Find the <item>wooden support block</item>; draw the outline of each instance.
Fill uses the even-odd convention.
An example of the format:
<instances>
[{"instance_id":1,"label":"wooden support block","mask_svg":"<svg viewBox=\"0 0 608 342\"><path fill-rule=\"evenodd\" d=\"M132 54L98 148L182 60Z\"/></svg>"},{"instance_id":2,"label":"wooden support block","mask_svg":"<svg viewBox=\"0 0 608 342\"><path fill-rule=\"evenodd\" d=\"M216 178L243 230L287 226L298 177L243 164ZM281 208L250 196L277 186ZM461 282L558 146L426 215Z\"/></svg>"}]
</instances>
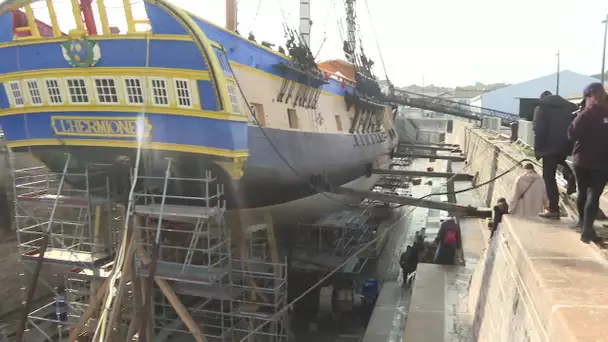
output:
<instances>
[{"instance_id":1,"label":"wooden support block","mask_svg":"<svg viewBox=\"0 0 608 342\"><path fill-rule=\"evenodd\" d=\"M167 299L173 307L186 326L193 335L194 339L198 342L207 342L201 330L188 312L187 309L181 302L175 293L170 287L165 280L159 279L155 279L156 284L157 284Z\"/></svg>"},{"instance_id":2,"label":"wooden support block","mask_svg":"<svg viewBox=\"0 0 608 342\"><path fill-rule=\"evenodd\" d=\"M266 229L267 237L269 245L271 257L271 261L274 263L279 263L279 255L277 249L276 236L275 238L274 229L272 215L267 212L264 216L266 223Z\"/></svg>"},{"instance_id":3,"label":"wooden support block","mask_svg":"<svg viewBox=\"0 0 608 342\"><path fill-rule=\"evenodd\" d=\"M102 301L105 297L108 290L110 281L110 277L108 277L103 284L99 290L96 294L94 299L91 304L84 313L77 325L73 327L73 328L68 338L68 342L73 342L77 341L78 336L81 334L88 320L92 318L95 312L99 307Z\"/></svg>"}]
</instances>

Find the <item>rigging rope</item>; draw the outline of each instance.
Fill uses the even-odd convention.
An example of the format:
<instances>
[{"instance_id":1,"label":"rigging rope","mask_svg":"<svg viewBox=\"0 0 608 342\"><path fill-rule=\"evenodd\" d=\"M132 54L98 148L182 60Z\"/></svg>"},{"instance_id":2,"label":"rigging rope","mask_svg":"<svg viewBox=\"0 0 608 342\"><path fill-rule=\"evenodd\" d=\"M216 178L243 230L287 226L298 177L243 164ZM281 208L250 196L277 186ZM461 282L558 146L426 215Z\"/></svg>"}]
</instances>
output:
<instances>
[{"instance_id":1,"label":"rigging rope","mask_svg":"<svg viewBox=\"0 0 608 342\"><path fill-rule=\"evenodd\" d=\"M386 79L389 80L387 71L385 63L382 52L376 32L369 8L367 0L364 1L364 2L372 30L372 31L376 44L381 61L385 76Z\"/></svg>"},{"instance_id":2,"label":"rigging rope","mask_svg":"<svg viewBox=\"0 0 608 342\"><path fill-rule=\"evenodd\" d=\"M259 331L270 322L273 321L288 310L292 308L294 304L298 302L304 298L315 289L321 285L348 263L352 258L356 257L361 253L374 244L383 236L383 234L377 236L350 255L345 258L343 262L333 269L325 276L318 281L301 294L286 305L267 320L249 333L240 340L242 342ZM525 162L533 162L529 159L522 159L509 169L484 183L478 184L469 188L451 192L437 193L432 192L419 198L420 201L428 197L438 195L457 194L473 190L486 185L502 177L516 169L520 165ZM397 224L410 215L416 208L416 206L407 212L386 229L386 234L389 234Z\"/></svg>"}]
</instances>

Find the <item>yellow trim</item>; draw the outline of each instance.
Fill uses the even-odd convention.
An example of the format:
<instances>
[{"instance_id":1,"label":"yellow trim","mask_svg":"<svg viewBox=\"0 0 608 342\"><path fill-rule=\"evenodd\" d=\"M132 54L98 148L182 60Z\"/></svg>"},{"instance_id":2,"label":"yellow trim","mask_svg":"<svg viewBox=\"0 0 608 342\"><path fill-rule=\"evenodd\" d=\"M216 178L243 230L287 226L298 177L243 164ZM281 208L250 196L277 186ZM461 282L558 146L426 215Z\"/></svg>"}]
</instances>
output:
<instances>
[{"instance_id":1,"label":"yellow trim","mask_svg":"<svg viewBox=\"0 0 608 342\"><path fill-rule=\"evenodd\" d=\"M46 0L46 4L48 9L49 15L51 22L52 30L54 38L55 37L60 37L61 33L59 27L56 14L52 0Z\"/></svg>"},{"instance_id":2,"label":"yellow trim","mask_svg":"<svg viewBox=\"0 0 608 342\"><path fill-rule=\"evenodd\" d=\"M123 0L123 4L127 25L128 33L132 33L135 32L135 25L131 8L130 0Z\"/></svg>"},{"instance_id":3,"label":"yellow trim","mask_svg":"<svg viewBox=\"0 0 608 342\"><path fill-rule=\"evenodd\" d=\"M26 5L28 6L25 6L25 13L28 21L28 25L30 29L31 36L35 38L39 38L40 37L40 33L34 16L33 11L30 5Z\"/></svg>"},{"instance_id":4,"label":"yellow trim","mask_svg":"<svg viewBox=\"0 0 608 342\"><path fill-rule=\"evenodd\" d=\"M202 21L209 25L228 33L235 37L236 37L255 46L281 57L286 58L289 60L292 58L290 56L286 55L260 44L252 41L247 38L225 28L215 24L196 15L186 11L184 11L192 17Z\"/></svg>"},{"instance_id":5,"label":"yellow trim","mask_svg":"<svg viewBox=\"0 0 608 342\"><path fill-rule=\"evenodd\" d=\"M56 104L52 105L47 105L31 107L20 107L8 109L0 111L0 117L11 115L28 114L32 114L48 112L97 112L101 113L114 112L141 113L141 105L123 105L119 104L97 105L77 105ZM190 109L175 107L154 107L146 106L145 113L150 114L175 115L202 118L206 118L226 121L247 122L248 120L246 116L225 112L218 112L195 109ZM97 98L90 94L89 98L91 102Z\"/></svg>"},{"instance_id":6,"label":"yellow trim","mask_svg":"<svg viewBox=\"0 0 608 342\"><path fill-rule=\"evenodd\" d=\"M42 37L34 38L30 37L26 39L21 37L20 40L10 42L0 43L0 48L37 44L56 43L60 43L70 40L66 35L61 37L54 38ZM97 41L102 40L114 40L135 39L146 40L146 33L142 32L133 33L124 35L87 35L86 38L88 39ZM149 40L168 40L179 41L194 42L192 37L184 35L162 34L152 34Z\"/></svg>"},{"instance_id":7,"label":"yellow trim","mask_svg":"<svg viewBox=\"0 0 608 342\"><path fill-rule=\"evenodd\" d=\"M59 145L76 146L107 147L137 148L137 141L132 141L101 139L70 139L72 138L62 139L58 138L56 139L40 139L20 140L7 142L7 145L12 148L20 147L39 146L61 146ZM248 150L230 150L208 147L156 142L145 142L143 147L144 149L201 154L232 158L239 158L248 157L249 153Z\"/></svg>"},{"instance_id":8,"label":"yellow trim","mask_svg":"<svg viewBox=\"0 0 608 342\"><path fill-rule=\"evenodd\" d=\"M84 30L84 28L81 15L81 8L78 0L71 0L72 8L72 13L75 20L76 28L80 30Z\"/></svg>"},{"instance_id":9,"label":"yellow trim","mask_svg":"<svg viewBox=\"0 0 608 342\"><path fill-rule=\"evenodd\" d=\"M68 120L93 121L124 121L137 123L140 119L138 116L126 117L114 117L110 116L106 117L102 116L64 116L61 115L57 116L51 116L51 124L53 131L56 136L66 136L89 137L94 137L99 138L99 137L122 138L137 138L137 132L121 134L119 133L95 133L73 132L58 130L55 124L57 120ZM142 117L145 125L145 130L144 137L148 139L153 128L147 117Z\"/></svg>"},{"instance_id":10,"label":"yellow trim","mask_svg":"<svg viewBox=\"0 0 608 342\"><path fill-rule=\"evenodd\" d=\"M281 81L285 79L283 78L263 71L234 61L229 61L229 62L233 68L238 69L248 72L256 73L267 78L274 80L279 80ZM322 90L321 93L322 94L329 96L333 96L342 98L342 96Z\"/></svg>"},{"instance_id":11,"label":"yellow trim","mask_svg":"<svg viewBox=\"0 0 608 342\"><path fill-rule=\"evenodd\" d=\"M188 29L192 30L192 34L197 36L202 42L198 48L205 50L201 52L201 57L206 60L212 77L214 77L217 87L216 91L223 105L223 111L232 112L231 104L229 98L226 82L224 75L211 44L202 30L190 16L187 12L165 0L150 0L148 1L163 5L179 15L177 19L183 22L182 26L188 31Z\"/></svg>"},{"instance_id":12,"label":"yellow trim","mask_svg":"<svg viewBox=\"0 0 608 342\"><path fill-rule=\"evenodd\" d=\"M97 0L97 4L99 17L101 24L102 29L102 33L105 35L110 35L111 33L108 21L107 12L104 4L104 0Z\"/></svg>"},{"instance_id":13,"label":"yellow trim","mask_svg":"<svg viewBox=\"0 0 608 342\"><path fill-rule=\"evenodd\" d=\"M243 169L246 159L247 158L242 157L240 158L234 158L230 161L215 161L216 164L221 167L230 175L233 180L239 180L244 174Z\"/></svg>"},{"instance_id":14,"label":"yellow trim","mask_svg":"<svg viewBox=\"0 0 608 342\"><path fill-rule=\"evenodd\" d=\"M211 79L208 71L200 71L188 69L159 68L149 67L101 67L99 68L63 68L45 69L19 72L0 74L0 82L11 80L26 78L72 77L78 76L83 77L108 76L113 76L117 77L124 76L158 77L177 78L184 78L208 81Z\"/></svg>"}]
</instances>

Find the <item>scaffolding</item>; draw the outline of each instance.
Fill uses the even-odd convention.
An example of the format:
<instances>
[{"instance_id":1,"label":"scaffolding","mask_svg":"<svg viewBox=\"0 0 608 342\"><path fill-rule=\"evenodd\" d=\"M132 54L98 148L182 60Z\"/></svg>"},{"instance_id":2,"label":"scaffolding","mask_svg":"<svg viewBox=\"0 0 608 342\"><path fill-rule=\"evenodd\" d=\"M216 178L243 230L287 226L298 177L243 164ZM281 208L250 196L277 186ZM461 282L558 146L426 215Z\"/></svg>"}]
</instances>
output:
<instances>
[{"instance_id":1,"label":"scaffolding","mask_svg":"<svg viewBox=\"0 0 608 342\"><path fill-rule=\"evenodd\" d=\"M197 341L285 342L287 338L286 313L283 309L287 303L287 265L279 261L275 250L267 240L275 234L271 229L265 242L260 238L250 240L249 251L240 254L242 260L234 259L229 229L225 221L224 186L207 170L202 178L187 178L171 176L176 164L169 158L164 177L145 176L131 177L137 185L126 208L115 206L110 197L110 170L104 165L88 165L80 167L67 155L63 171L55 174L42 165L19 169L13 166L15 221L19 250L25 263L36 266L26 290L24 315L16 334L25 341L73 341L83 335L104 340L129 340L138 333L148 340L164 341L187 336ZM53 296L51 301L36 308L30 308L42 266L53 265L61 268L59 285L50 286ZM183 196L184 188L201 190L199 197Z\"/></svg>"},{"instance_id":2,"label":"scaffolding","mask_svg":"<svg viewBox=\"0 0 608 342\"><path fill-rule=\"evenodd\" d=\"M112 259L118 245L120 212L110 199L108 165L88 164L80 168L67 154L62 173L51 172L47 167L40 164L22 168L17 167L16 155L9 151L14 191L14 221L19 250L24 266L32 271L30 265L35 264L32 276L24 287L24 309L20 323L17 329L18 339L31 340L61 340L68 335L70 326L83 313L80 303L86 294L74 295L70 293L70 275L75 269L88 274L92 277L102 277L101 271ZM36 289L41 282L51 290L53 297L51 301L37 308L32 308L32 303ZM59 270L56 277L63 279L50 285L38 277L44 265L52 265L54 271ZM90 283L86 288L91 291Z\"/></svg>"},{"instance_id":3,"label":"scaffolding","mask_svg":"<svg viewBox=\"0 0 608 342\"><path fill-rule=\"evenodd\" d=\"M144 301L152 303L150 308L143 307L142 320L149 319L154 340L160 341L194 335L196 341L238 341L246 336L248 341L286 342L285 315L276 315L287 303L286 263L272 263L264 258L268 256L267 252L258 253L246 260L236 260L231 249L230 229L225 224L224 188L208 170L202 178L172 177L170 160L164 177L140 176L141 184L157 184L134 194L133 213L139 217L139 224L135 227L136 269L142 283L154 281L156 285ZM183 196L179 190L185 187L203 190L200 197ZM267 246L255 241L255 250L266 250ZM264 328L250 335L251 331L263 324Z\"/></svg>"},{"instance_id":4,"label":"scaffolding","mask_svg":"<svg viewBox=\"0 0 608 342\"><path fill-rule=\"evenodd\" d=\"M346 210L330 214L312 223L302 223L298 224L293 242L293 259L297 268L318 270L331 269L341 264L345 258L350 257L354 251L359 249L375 237L378 223L374 218L372 202L364 202L359 210ZM360 273L367 261L368 257L352 257L341 271L345 273Z\"/></svg>"}]
</instances>

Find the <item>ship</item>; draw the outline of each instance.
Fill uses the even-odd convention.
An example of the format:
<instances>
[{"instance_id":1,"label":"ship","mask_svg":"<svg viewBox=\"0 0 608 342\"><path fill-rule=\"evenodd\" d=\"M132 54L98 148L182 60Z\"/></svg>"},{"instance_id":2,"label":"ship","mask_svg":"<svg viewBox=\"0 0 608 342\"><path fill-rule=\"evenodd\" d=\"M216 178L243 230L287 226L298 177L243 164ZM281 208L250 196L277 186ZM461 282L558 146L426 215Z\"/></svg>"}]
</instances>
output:
<instances>
[{"instance_id":1,"label":"ship","mask_svg":"<svg viewBox=\"0 0 608 342\"><path fill-rule=\"evenodd\" d=\"M176 177L190 178L209 171L228 187L226 202L229 208L246 209L275 208L317 198L340 203L341 199L320 193L313 181L321 179L327 184L371 189L375 179L371 169L385 165L399 138L393 125L395 108L386 101L372 72L373 63L355 48L355 24L351 22L344 48L346 59L316 63L310 51L310 20L304 20L298 32L286 29L286 48L273 49L270 44L256 42L254 36L242 37L236 29L236 0L226 2L226 27L221 27L164 0L147 0L140 2L100 0L40 1L16 1L0 3L0 118L6 145L14 152L30 152L55 172L61 173L66 163L66 153L70 153L70 168L82 168L91 163L114 165L118 171L130 167L141 157L142 172L164 176L168 158L172 160L171 172ZM195 196L199 189L180 184L172 184L184 197ZM347 5L352 9L355 0L348 0ZM121 177L128 178L128 171L121 171Z\"/></svg>"}]
</instances>

